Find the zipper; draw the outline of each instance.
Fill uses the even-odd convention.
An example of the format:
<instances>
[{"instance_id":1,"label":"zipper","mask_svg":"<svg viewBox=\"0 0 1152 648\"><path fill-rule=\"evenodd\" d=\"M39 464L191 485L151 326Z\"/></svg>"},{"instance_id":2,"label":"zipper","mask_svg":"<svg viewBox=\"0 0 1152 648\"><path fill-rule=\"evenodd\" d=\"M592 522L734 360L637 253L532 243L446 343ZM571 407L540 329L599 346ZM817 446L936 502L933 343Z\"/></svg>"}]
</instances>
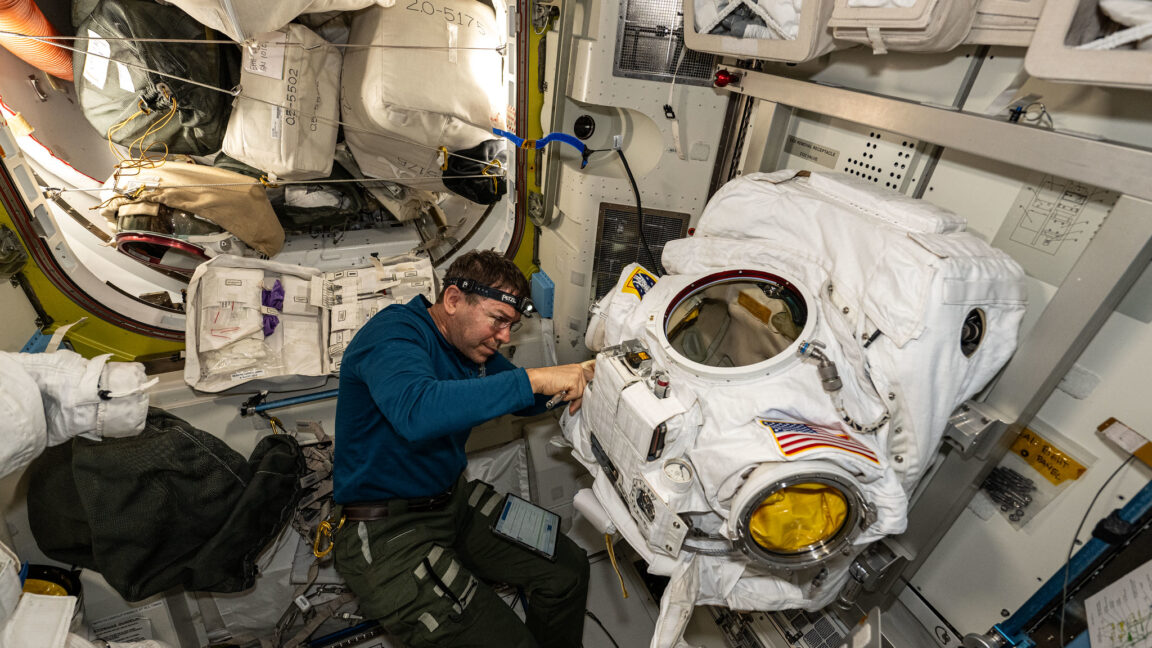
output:
<instances>
[{"instance_id":1,"label":"zipper","mask_svg":"<svg viewBox=\"0 0 1152 648\"><path fill-rule=\"evenodd\" d=\"M240 26L240 22L232 0L221 0L221 3L231 24L232 30L241 37L241 42L246 41L249 37Z\"/></svg>"}]
</instances>

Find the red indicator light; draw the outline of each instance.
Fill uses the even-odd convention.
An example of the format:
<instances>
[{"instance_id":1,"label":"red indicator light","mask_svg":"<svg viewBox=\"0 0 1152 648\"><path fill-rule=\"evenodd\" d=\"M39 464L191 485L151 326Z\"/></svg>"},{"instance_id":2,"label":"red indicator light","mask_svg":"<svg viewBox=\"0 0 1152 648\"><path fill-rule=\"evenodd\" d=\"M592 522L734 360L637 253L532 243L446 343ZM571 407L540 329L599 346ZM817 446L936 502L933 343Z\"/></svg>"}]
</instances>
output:
<instances>
[{"instance_id":1,"label":"red indicator light","mask_svg":"<svg viewBox=\"0 0 1152 648\"><path fill-rule=\"evenodd\" d=\"M740 77L739 73L734 73L724 69L720 69L715 73L714 86L723 88L732 83L739 81Z\"/></svg>"}]
</instances>

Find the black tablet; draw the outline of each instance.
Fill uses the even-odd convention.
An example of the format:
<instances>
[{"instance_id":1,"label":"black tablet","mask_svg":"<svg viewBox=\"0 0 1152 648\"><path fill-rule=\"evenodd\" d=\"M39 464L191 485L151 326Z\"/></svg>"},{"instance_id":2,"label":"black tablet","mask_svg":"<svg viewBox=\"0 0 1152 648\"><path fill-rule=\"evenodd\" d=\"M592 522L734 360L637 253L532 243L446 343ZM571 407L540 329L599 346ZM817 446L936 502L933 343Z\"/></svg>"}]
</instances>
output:
<instances>
[{"instance_id":1,"label":"black tablet","mask_svg":"<svg viewBox=\"0 0 1152 648\"><path fill-rule=\"evenodd\" d=\"M503 501L500 512L491 528L495 534L533 552L551 561L555 560L556 545L560 529L560 517L554 513L512 494L508 494Z\"/></svg>"}]
</instances>

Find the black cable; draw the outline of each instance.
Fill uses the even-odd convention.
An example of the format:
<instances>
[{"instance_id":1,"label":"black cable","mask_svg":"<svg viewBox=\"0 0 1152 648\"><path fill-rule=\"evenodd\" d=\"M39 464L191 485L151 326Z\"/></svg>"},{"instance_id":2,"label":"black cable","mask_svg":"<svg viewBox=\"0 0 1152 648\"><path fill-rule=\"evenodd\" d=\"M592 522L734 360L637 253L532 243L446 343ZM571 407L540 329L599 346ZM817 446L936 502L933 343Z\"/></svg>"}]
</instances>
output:
<instances>
[{"instance_id":1,"label":"black cable","mask_svg":"<svg viewBox=\"0 0 1152 648\"><path fill-rule=\"evenodd\" d=\"M638 228L639 238L642 246L647 255L650 262L649 268L659 276L663 274L662 270L657 263L644 234L644 217L641 204L641 200L637 185L630 167L622 150L618 148L616 152L623 164L635 196L638 221Z\"/></svg>"},{"instance_id":2,"label":"black cable","mask_svg":"<svg viewBox=\"0 0 1152 648\"><path fill-rule=\"evenodd\" d=\"M615 648L619 648L619 645L611 634L604 625L591 611L586 609L585 612L586 616L592 619L596 624L600 626L611 642Z\"/></svg>"},{"instance_id":3,"label":"black cable","mask_svg":"<svg viewBox=\"0 0 1152 648\"><path fill-rule=\"evenodd\" d=\"M1135 456L1130 454L1112 473L1097 491L1085 512L1076 530L1069 548L1064 567L1064 574L1060 612L1058 641L1061 648L1066 645L1064 634L1065 616L1068 594L1068 587L1070 567L1070 562L1077 539L1090 512L1101 494L1108 485Z\"/></svg>"}]
</instances>

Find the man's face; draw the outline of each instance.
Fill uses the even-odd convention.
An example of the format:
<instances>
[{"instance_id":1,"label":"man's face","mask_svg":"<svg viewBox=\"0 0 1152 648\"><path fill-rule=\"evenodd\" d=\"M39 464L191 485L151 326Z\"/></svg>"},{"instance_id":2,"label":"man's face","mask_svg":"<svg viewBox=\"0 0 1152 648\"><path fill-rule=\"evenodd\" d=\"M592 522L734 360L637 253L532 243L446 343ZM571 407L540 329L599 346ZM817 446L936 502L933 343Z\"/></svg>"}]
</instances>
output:
<instances>
[{"instance_id":1,"label":"man's face","mask_svg":"<svg viewBox=\"0 0 1152 648\"><path fill-rule=\"evenodd\" d=\"M508 304L485 297L474 296L475 303L462 295L454 318L453 344L470 360L482 364L498 352L501 345L509 342L511 334L510 327L521 319L521 314Z\"/></svg>"}]
</instances>

